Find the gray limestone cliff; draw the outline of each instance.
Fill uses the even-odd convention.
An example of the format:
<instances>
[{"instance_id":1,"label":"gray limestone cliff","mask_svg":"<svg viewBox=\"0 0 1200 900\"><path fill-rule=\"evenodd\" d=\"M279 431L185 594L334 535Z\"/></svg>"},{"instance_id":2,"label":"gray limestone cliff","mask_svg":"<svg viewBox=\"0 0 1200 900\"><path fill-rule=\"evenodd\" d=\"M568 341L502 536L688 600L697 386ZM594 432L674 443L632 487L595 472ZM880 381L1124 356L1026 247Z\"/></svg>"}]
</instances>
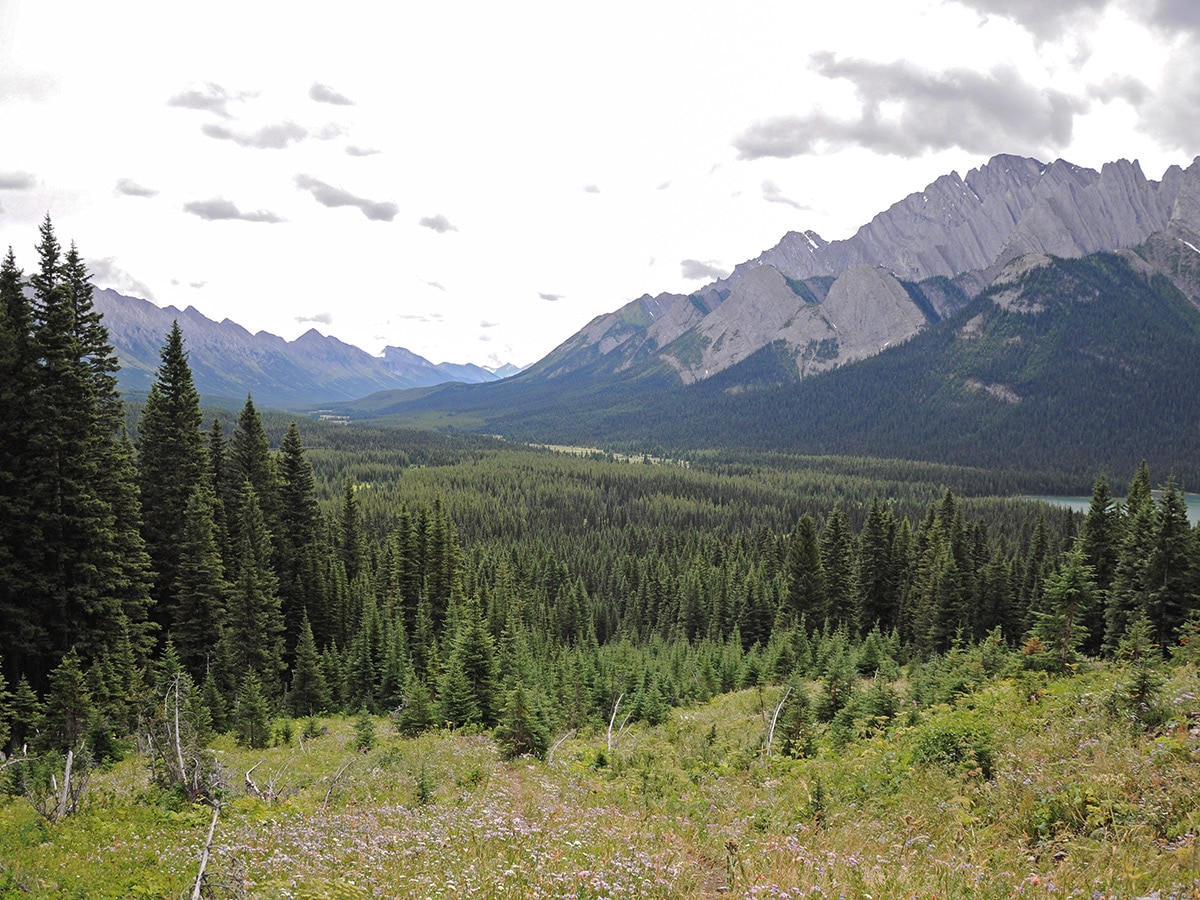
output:
<instances>
[{"instance_id":1,"label":"gray limestone cliff","mask_svg":"<svg viewBox=\"0 0 1200 900\"><path fill-rule=\"evenodd\" d=\"M643 296L611 314L598 317L533 368L551 377L597 362L616 373L656 362L669 366L686 384L708 377L743 360L767 345L782 342L804 376L874 354L910 338L930 322L950 315L993 282L1009 263L1027 255L1071 257L1138 247L1147 261L1169 275L1185 293L1200 305L1200 157L1187 170L1173 165L1158 182L1147 179L1137 161L1117 160L1096 171L1061 160L1048 164L1022 156L1000 155L962 177L953 171L881 212L849 238L830 242L814 232L789 232L776 246L737 266L731 274L690 295Z\"/></svg>"}]
</instances>

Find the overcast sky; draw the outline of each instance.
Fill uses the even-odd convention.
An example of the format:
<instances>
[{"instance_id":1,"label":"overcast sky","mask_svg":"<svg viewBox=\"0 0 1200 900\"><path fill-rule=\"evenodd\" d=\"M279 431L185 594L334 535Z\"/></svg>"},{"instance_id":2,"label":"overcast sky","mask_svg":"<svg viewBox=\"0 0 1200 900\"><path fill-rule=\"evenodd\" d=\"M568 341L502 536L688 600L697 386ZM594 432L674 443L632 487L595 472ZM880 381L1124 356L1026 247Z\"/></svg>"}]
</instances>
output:
<instances>
[{"instance_id":1,"label":"overcast sky","mask_svg":"<svg viewBox=\"0 0 1200 900\"><path fill-rule=\"evenodd\" d=\"M38 225L48 211L64 244L74 239L99 285L294 339L311 327L378 354L386 344L405 347L434 361L532 364L596 316L645 293L692 291L775 244L789 230L814 230L830 241L847 237L879 211L951 170L963 174L1003 151L1098 168L1109 159L1139 159L1149 179L1200 154L1200 3L1190 0L837 0L833 2L564 2L325 3L209 0L200 4L79 0L0 0L0 248L12 246L23 269L34 267Z\"/></svg>"}]
</instances>

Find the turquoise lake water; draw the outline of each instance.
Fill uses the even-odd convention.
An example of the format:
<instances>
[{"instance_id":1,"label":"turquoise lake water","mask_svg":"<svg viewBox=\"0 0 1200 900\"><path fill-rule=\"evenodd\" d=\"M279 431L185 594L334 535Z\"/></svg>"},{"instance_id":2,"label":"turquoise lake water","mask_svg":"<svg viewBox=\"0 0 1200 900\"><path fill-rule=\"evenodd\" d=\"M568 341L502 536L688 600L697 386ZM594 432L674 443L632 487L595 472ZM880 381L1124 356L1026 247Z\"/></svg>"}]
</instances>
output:
<instances>
[{"instance_id":1,"label":"turquoise lake water","mask_svg":"<svg viewBox=\"0 0 1200 900\"><path fill-rule=\"evenodd\" d=\"M1091 497L1041 496L1032 496L1027 498L1042 501L1056 505L1069 507L1073 510L1086 513L1091 503ZM1184 495L1187 510L1187 514L1189 521L1193 526L1200 522L1200 494L1188 493Z\"/></svg>"}]
</instances>

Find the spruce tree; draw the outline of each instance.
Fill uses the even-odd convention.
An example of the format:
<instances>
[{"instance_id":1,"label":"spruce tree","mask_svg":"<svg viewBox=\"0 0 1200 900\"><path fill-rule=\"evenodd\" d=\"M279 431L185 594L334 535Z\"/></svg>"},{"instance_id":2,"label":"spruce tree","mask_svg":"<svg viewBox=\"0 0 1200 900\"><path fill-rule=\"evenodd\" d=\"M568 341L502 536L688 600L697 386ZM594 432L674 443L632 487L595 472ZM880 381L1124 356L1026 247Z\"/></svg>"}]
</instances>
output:
<instances>
[{"instance_id":1,"label":"spruce tree","mask_svg":"<svg viewBox=\"0 0 1200 900\"><path fill-rule=\"evenodd\" d=\"M1152 545L1149 552L1145 609L1153 629L1153 638L1163 649L1174 646L1178 632L1188 615L1196 606L1198 596L1192 533L1188 522L1185 498L1172 477L1163 489L1155 509Z\"/></svg>"},{"instance_id":2,"label":"spruce tree","mask_svg":"<svg viewBox=\"0 0 1200 900\"><path fill-rule=\"evenodd\" d=\"M188 500L179 545L171 617L173 623L171 633L183 665L194 678L201 679L206 671L209 658L221 636L230 587L226 580L215 526L216 496L206 479L195 484Z\"/></svg>"},{"instance_id":3,"label":"spruce tree","mask_svg":"<svg viewBox=\"0 0 1200 900\"><path fill-rule=\"evenodd\" d=\"M280 499L279 531L275 536L275 555L281 605L285 626L285 646L290 650L296 647L300 636L301 618L308 616L308 610L317 610L324 621L326 599L319 590L316 543L318 515L312 467L306 457L296 422L292 422L281 444L278 460Z\"/></svg>"},{"instance_id":4,"label":"spruce tree","mask_svg":"<svg viewBox=\"0 0 1200 900\"><path fill-rule=\"evenodd\" d=\"M138 465L142 504L143 532L155 573L154 597L160 623L168 628L171 624L167 614L175 608L175 593L179 583L178 572L189 499L207 473L199 395L194 385L181 329L175 320L161 351L161 363L144 405L138 425Z\"/></svg>"},{"instance_id":5,"label":"spruce tree","mask_svg":"<svg viewBox=\"0 0 1200 900\"><path fill-rule=\"evenodd\" d=\"M301 622L300 635L296 649L290 689L287 697L288 709L293 716L302 717L312 716L330 710L333 705L321 665L321 660L307 615L303 614Z\"/></svg>"},{"instance_id":6,"label":"spruce tree","mask_svg":"<svg viewBox=\"0 0 1200 900\"><path fill-rule=\"evenodd\" d=\"M1094 574L1097 601L1093 604L1085 622L1089 635L1084 648L1093 653L1100 651L1104 639L1104 616L1114 579L1120 545L1120 533L1121 519L1113 500L1106 476L1102 474L1094 482L1092 497L1081 531L1082 546L1086 563L1091 566Z\"/></svg>"},{"instance_id":7,"label":"spruce tree","mask_svg":"<svg viewBox=\"0 0 1200 900\"><path fill-rule=\"evenodd\" d=\"M42 722L43 728L39 741L43 749L67 750L76 748L88 734L91 727L94 711L91 693L88 689L80 658L73 647L62 658L58 666L50 673L48 690Z\"/></svg>"},{"instance_id":8,"label":"spruce tree","mask_svg":"<svg viewBox=\"0 0 1200 900\"><path fill-rule=\"evenodd\" d=\"M1027 646L1037 666L1056 673L1066 673L1074 667L1078 660L1078 652L1087 637L1086 622L1088 613L1094 601L1093 569L1086 563L1082 542L1078 542L1065 556L1057 571L1046 580L1040 609L1033 610L1035 623L1031 633L1037 642Z\"/></svg>"},{"instance_id":9,"label":"spruce tree","mask_svg":"<svg viewBox=\"0 0 1200 900\"><path fill-rule=\"evenodd\" d=\"M233 723L236 737L241 745L254 749L265 748L269 744L271 733L270 720L270 706L265 696L256 673L250 672L246 677L238 694L233 716Z\"/></svg>"},{"instance_id":10,"label":"spruce tree","mask_svg":"<svg viewBox=\"0 0 1200 900\"><path fill-rule=\"evenodd\" d=\"M233 522L238 520L242 495L242 487L247 481L253 487L264 522L273 537L278 525L279 495L277 472L260 415L249 396L239 416L229 443L227 459L229 482L237 488L233 496Z\"/></svg>"},{"instance_id":11,"label":"spruce tree","mask_svg":"<svg viewBox=\"0 0 1200 900\"><path fill-rule=\"evenodd\" d=\"M247 480L241 499L236 570L230 591L226 631L236 671L254 673L261 691L272 701L280 695L280 675L283 670L283 624L275 576L271 563L271 538L258 505L257 493Z\"/></svg>"},{"instance_id":12,"label":"spruce tree","mask_svg":"<svg viewBox=\"0 0 1200 900\"><path fill-rule=\"evenodd\" d=\"M13 682L27 666L26 659L49 646L46 624L28 600L39 593L37 581L42 545L33 526L36 518L32 501L37 468L31 450L40 410L30 402L38 376L37 356L33 344L34 318L32 304L22 288L23 277L10 247L0 267L0 620L6 624L0 631L0 654Z\"/></svg>"},{"instance_id":13,"label":"spruce tree","mask_svg":"<svg viewBox=\"0 0 1200 900\"><path fill-rule=\"evenodd\" d=\"M854 579L853 539L847 517L840 507L835 506L821 535L820 550L825 581L827 614L835 625L854 621L854 600L855 596ZM813 622L813 626L820 626L820 622Z\"/></svg>"},{"instance_id":14,"label":"spruce tree","mask_svg":"<svg viewBox=\"0 0 1200 900\"><path fill-rule=\"evenodd\" d=\"M523 755L529 755L544 759L550 744L550 730L548 718L542 705L529 695L522 683L518 683L507 695L495 733L496 741L504 757L510 759Z\"/></svg>"},{"instance_id":15,"label":"spruce tree","mask_svg":"<svg viewBox=\"0 0 1200 900\"><path fill-rule=\"evenodd\" d=\"M820 627L828 613L825 592L825 579L816 524L811 515L806 513L799 521L790 539L785 560L785 572L787 580L786 606L793 624L804 620L811 626Z\"/></svg>"},{"instance_id":16,"label":"spruce tree","mask_svg":"<svg viewBox=\"0 0 1200 900\"><path fill-rule=\"evenodd\" d=\"M144 549L140 547L137 492L127 446L122 435L123 410L116 384L117 363L99 313L93 308L91 284L76 247L63 254L47 216L40 233L38 271L31 277L36 315L33 343L40 363L29 403L39 411L37 428L29 447L32 466L28 556L34 574L24 601L41 616L42 628L32 632L49 636L45 646L27 649L43 660L30 668L38 678L73 644L85 649L89 659L99 656L119 638L123 616L133 629L143 629L150 601Z\"/></svg>"}]
</instances>

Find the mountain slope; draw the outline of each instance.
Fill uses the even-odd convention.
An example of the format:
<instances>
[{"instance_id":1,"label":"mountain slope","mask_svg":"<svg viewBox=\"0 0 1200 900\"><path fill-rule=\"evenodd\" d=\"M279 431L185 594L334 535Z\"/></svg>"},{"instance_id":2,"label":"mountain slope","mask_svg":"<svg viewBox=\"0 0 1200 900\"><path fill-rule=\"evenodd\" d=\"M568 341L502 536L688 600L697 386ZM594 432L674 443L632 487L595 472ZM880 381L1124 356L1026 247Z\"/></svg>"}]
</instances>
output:
<instances>
[{"instance_id":1,"label":"mountain slope","mask_svg":"<svg viewBox=\"0 0 1200 900\"><path fill-rule=\"evenodd\" d=\"M994 285L954 316L934 324L910 340L871 357L801 381L791 351L782 341L767 345L734 366L689 386L681 386L666 367L607 375L603 358L549 380L528 374L498 384L434 389L419 396L385 394L344 410L352 414L418 416L437 411L514 439L584 444L602 442L673 448L717 447L896 457L1066 475L1088 483L1095 472L1127 473L1145 456L1157 473L1173 471L1191 485L1200 483L1200 391L1200 312L1172 282L1135 252L1069 259L1033 255L1014 261L997 276Z\"/></svg>"},{"instance_id":2,"label":"mountain slope","mask_svg":"<svg viewBox=\"0 0 1200 900\"><path fill-rule=\"evenodd\" d=\"M261 406L300 407L353 399L378 391L425 387L452 381L476 383L498 380L501 376L476 366L436 365L402 348L388 347L381 358L311 329L292 342L264 332L253 334L229 319L217 323L193 309L164 308L105 289L97 289L93 295L122 366L119 376L123 391L147 392L157 374L160 352L173 320L178 320L184 336L197 389L208 398L224 397L240 400L250 393Z\"/></svg>"},{"instance_id":3,"label":"mountain slope","mask_svg":"<svg viewBox=\"0 0 1200 900\"><path fill-rule=\"evenodd\" d=\"M927 325L955 312L987 286L1007 262L1032 252L1069 258L1138 246L1157 233L1200 231L1200 160L1185 170L1173 165L1158 182L1147 180L1137 163L1123 160L1105 165L1099 172L1060 160L1050 164L1002 154L962 178L954 172L889 207L847 240L828 242L813 232L790 232L775 247L736 267L731 275L689 295L644 296L607 315L596 318L531 369L548 380L604 359L611 374L665 363L686 384L735 366L765 346L781 342L802 377L864 358L910 338Z\"/></svg>"}]
</instances>

